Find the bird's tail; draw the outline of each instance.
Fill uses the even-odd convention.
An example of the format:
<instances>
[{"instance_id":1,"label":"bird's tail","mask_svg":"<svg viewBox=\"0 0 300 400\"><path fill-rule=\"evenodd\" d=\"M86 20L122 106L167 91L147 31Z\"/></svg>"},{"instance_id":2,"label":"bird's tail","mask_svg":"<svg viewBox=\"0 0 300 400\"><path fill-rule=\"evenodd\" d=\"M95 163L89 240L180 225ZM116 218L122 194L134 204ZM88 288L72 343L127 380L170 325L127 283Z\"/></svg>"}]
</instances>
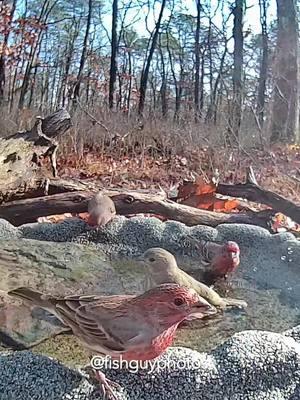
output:
<instances>
[{"instance_id":1,"label":"bird's tail","mask_svg":"<svg viewBox=\"0 0 300 400\"><path fill-rule=\"evenodd\" d=\"M52 298L40 292L25 287L21 287L15 289L8 292L8 295L20 298L20 299L24 300L28 303L32 303L37 306L53 312L53 305L51 301Z\"/></svg>"}]
</instances>

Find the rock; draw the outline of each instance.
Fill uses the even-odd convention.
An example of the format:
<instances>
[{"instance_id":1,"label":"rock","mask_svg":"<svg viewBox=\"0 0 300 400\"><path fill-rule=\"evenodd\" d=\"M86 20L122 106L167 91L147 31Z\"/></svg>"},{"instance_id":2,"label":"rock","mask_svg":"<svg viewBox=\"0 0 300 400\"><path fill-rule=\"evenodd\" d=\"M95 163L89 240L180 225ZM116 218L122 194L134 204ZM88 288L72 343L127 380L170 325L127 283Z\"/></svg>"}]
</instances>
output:
<instances>
[{"instance_id":1,"label":"rock","mask_svg":"<svg viewBox=\"0 0 300 400\"><path fill-rule=\"evenodd\" d=\"M15 227L7 221L3 219L0 218L0 239L4 239L6 240L11 239L15 239L22 236L22 235L21 231L17 228Z\"/></svg>"},{"instance_id":2,"label":"rock","mask_svg":"<svg viewBox=\"0 0 300 400\"><path fill-rule=\"evenodd\" d=\"M65 242L71 241L75 237L76 237L82 233L87 231L87 224L82 220L78 218L72 218L64 220L63 222L57 224L47 223L34 223L22 225L18 229L21 235L25 238L33 239L42 241Z\"/></svg>"},{"instance_id":3,"label":"rock","mask_svg":"<svg viewBox=\"0 0 300 400\"><path fill-rule=\"evenodd\" d=\"M155 218L133 218L117 217L103 229L90 229L84 222L74 218L58 224L30 224L15 228L0 219L0 253L15 257L12 262L1 261L0 276L0 341L6 334L27 346L62 329L53 318L37 309L32 310L18 301L9 300L3 291L21 285L25 285L58 295L78 292L106 294L121 293L137 293L142 290L144 274L131 258L154 246L163 247L175 254L181 267L197 276L198 266L196 248L186 239L187 235L222 242L229 239L237 241L241 248L241 266L225 287L231 297L244 298L250 305L245 312L229 312L212 325L201 321L200 326L193 326L179 332L177 343L193 347L210 353L202 353L183 347L171 348L160 360L161 364L167 359L178 366L172 369L155 369L150 375L146 370L135 373L107 369L108 377L119 382L125 388L119 395L119 399L136 399L251 400L300 400L300 326L287 330L282 335L268 331L282 331L299 324L300 276L300 243L290 234L273 235L261 228L245 225L221 225L215 229L203 226L187 227L179 222L169 221L164 223ZM46 399L92 400L100 398L94 386L73 370L47 357L26 351L0 355L0 400ZM193 366L182 368L182 359ZM60 357L59 341L55 355Z\"/></svg>"},{"instance_id":4,"label":"rock","mask_svg":"<svg viewBox=\"0 0 300 400\"><path fill-rule=\"evenodd\" d=\"M80 400L88 399L88 395L92 390L90 386L87 382L83 380L79 373L66 367L59 363L47 357L41 355L37 355L27 351L2 355L0 357L0 369L1 373L0 382L0 400L41 400L72 399Z\"/></svg>"},{"instance_id":5,"label":"rock","mask_svg":"<svg viewBox=\"0 0 300 400\"><path fill-rule=\"evenodd\" d=\"M292 234L287 233L272 235L265 229L249 225L237 224L224 224L214 228L203 226L188 227L179 222L173 221L163 222L155 218L134 217L130 219L118 216L103 229L91 229L82 221L74 219L57 224L28 224L19 228L20 233L26 238L53 241L70 241L85 244L93 244L102 251L109 255L130 256L140 254L150 247L160 246L174 253L181 263L184 259L183 267L187 270L196 269L200 266L192 266L190 262L186 262L186 256L195 261L197 257L195 246L191 245L186 238L187 234L199 238L221 242L228 240L236 240L241 248L241 267L236 276L253 280L260 286L264 288L281 289L286 296L300 301L300 282L298 278L300 274L299 262L300 258L300 244Z\"/></svg>"},{"instance_id":6,"label":"rock","mask_svg":"<svg viewBox=\"0 0 300 400\"><path fill-rule=\"evenodd\" d=\"M300 323L299 315L300 293L300 243L289 233L272 235L265 229L248 225L225 224L214 228L203 226L188 227L181 223L173 221L162 222L155 218L135 217L129 218L118 216L104 228L92 229L84 221L73 218L57 224L44 223L23 225L17 229L5 221L0 219L0 232L9 232L5 241L0 239L1 250L17 256L17 261L11 265L2 265L0 269L0 291L23 285L31 286L38 289L55 294L68 294L72 292L83 292L104 294L127 293L138 293L142 291L144 275L140 267L135 264L132 258L153 246L160 246L175 254L180 266L197 278L199 269L196 249L187 239L187 233L193 237L219 241L236 240L241 248L241 265L226 285L216 287L220 294L246 300L249 306L245 312L226 311L221 321L208 325L202 323L184 331L178 338L178 344L185 344L188 336L188 344L198 350L212 349L235 332L247 329L284 330ZM12 304L0 292L0 321L6 330L12 337L21 339L23 344L30 344L61 329L45 316L47 321L41 322L36 313L24 306L20 307L20 302ZM14 231L15 239L10 235Z\"/></svg>"},{"instance_id":7,"label":"rock","mask_svg":"<svg viewBox=\"0 0 300 400\"><path fill-rule=\"evenodd\" d=\"M133 362L128 365L129 372L124 370L103 368L108 377L119 383L122 387L122 391L118 393L118 399L135 400L177 399L210 400L299 400L300 388L300 342L290 337L288 332L281 334L270 332L253 330L237 333L210 353L202 353L186 348L179 347L171 348L161 357L147 365L147 369L136 370L137 365ZM92 400L101 398L94 387L79 375L77 371L68 368L57 362L46 357L28 352L17 352L13 354L4 354L0 356L0 400L19 400L36 399L41 400L72 399ZM291 332L299 339L300 325Z\"/></svg>"},{"instance_id":8,"label":"rock","mask_svg":"<svg viewBox=\"0 0 300 400\"><path fill-rule=\"evenodd\" d=\"M139 271L128 267L128 273L121 273L108 261L108 257L100 251L89 247L74 243L54 243L25 239L0 241L0 256L3 252L16 258L11 262L1 261L0 276L0 325L2 331L25 346L32 345L38 341L61 331L61 325L57 323L57 319L37 308L31 309L25 304L6 295L6 291L19 286L29 286L45 292L59 296L75 293L89 293L110 294L142 291L142 276L136 280ZM0 343L6 344L3 337L0 330ZM124 281L128 283L124 290Z\"/></svg>"}]
</instances>

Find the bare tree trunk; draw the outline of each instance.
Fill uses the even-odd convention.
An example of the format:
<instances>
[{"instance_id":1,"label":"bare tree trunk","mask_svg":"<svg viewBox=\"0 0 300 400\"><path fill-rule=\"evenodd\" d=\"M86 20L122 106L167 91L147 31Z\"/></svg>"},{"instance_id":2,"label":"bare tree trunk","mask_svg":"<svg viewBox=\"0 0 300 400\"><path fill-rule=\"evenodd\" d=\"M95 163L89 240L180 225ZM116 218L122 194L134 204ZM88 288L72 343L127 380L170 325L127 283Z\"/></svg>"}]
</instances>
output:
<instances>
[{"instance_id":1,"label":"bare tree trunk","mask_svg":"<svg viewBox=\"0 0 300 400\"><path fill-rule=\"evenodd\" d=\"M2 51L0 55L0 104L3 102L4 98L4 89L6 80L5 71L5 57L4 52L5 52L9 37L10 31L10 27L14 14L16 6L17 0L14 0L11 6L10 18L8 26L8 30L4 35L4 37L2 45ZM2 5L6 5L7 1L4 1Z\"/></svg>"},{"instance_id":2,"label":"bare tree trunk","mask_svg":"<svg viewBox=\"0 0 300 400\"><path fill-rule=\"evenodd\" d=\"M36 61L36 54L43 36L44 30L40 29L37 38L36 43L32 45L30 51L29 60L27 63L23 80L21 90L18 106L19 110L24 107L25 99L28 89L30 79L31 71ZM49 0L45 0L41 9L40 15L38 19L39 24L42 20L46 24L49 15L51 11L59 0L54 1L51 6Z\"/></svg>"},{"instance_id":3,"label":"bare tree trunk","mask_svg":"<svg viewBox=\"0 0 300 400\"><path fill-rule=\"evenodd\" d=\"M123 86L123 80L124 82L123 76L126 72L125 68L127 67L123 66L121 73L119 73L117 74L118 78L118 85L119 89L116 98L116 109L122 109L122 104L123 98L122 94Z\"/></svg>"},{"instance_id":4,"label":"bare tree trunk","mask_svg":"<svg viewBox=\"0 0 300 400\"><path fill-rule=\"evenodd\" d=\"M213 119L215 123L216 121L217 107L217 97L219 85L223 73L225 58L228 51L227 45L227 41L226 39L225 44L224 51L221 58L219 70L213 88L212 93L210 97L210 102L207 113L205 119L206 123L207 122Z\"/></svg>"},{"instance_id":5,"label":"bare tree trunk","mask_svg":"<svg viewBox=\"0 0 300 400\"><path fill-rule=\"evenodd\" d=\"M65 61L64 74L62 80L61 96L62 98L62 106L64 107L66 106L67 94L67 88L68 80L72 62L72 60L76 38L78 37L79 31L79 22L76 22L75 17L74 15L73 17L74 31L71 31L69 35L68 34L69 39L67 45L66 43L65 56ZM73 29L73 24L72 27Z\"/></svg>"},{"instance_id":6,"label":"bare tree trunk","mask_svg":"<svg viewBox=\"0 0 300 400\"><path fill-rule=\"evenodd\" d=\"M165 63L164 56L161 45L161 39L159 45L159 50L161 62L161 66L162 70L161 73L161 77L162 81L160 89L161 103L162 112L162 116L166 118L168 110L167 97L167 81L166 68Z\"/></svg>"},{"instance_id":7,"label":"bare tree trunk","mask_svg":"<svg viewBox=\"0 0 300 400\"><path fill-rule=\"evenodd\" d=\"M114 93L117 74L117 63L118 41L117 31L118 9L118 0L113 0L112 11L112 19L111 42L111 58L110 69L109 92L109 108L112 109L114 105Z\"/></svg>"},{"instance_id":8,"label":"bare tree trunk","mask_svg":"<svg viewBox=\"0 0 300 400\"><path fill-rule=\"evenodd\" d=\"M204 106L204 85L205 67L205 60L204 62L205 57L205 53L206 49L204 49L202 53L201 60L201 71L200 88L200 102L199 107L200 113L202 113Z\"/></svg>"},{"instance_id":9,"label":"bare tree trunk","mask_svg":"<svg viewBox=\"0 0 300 400\"><path fill-rule=\"evenodd\" d=\"M144 70L142 72L140 84L140 96L138 108L138 112L141 116L143 114L145 103L145 99L147 87L149 72L152 59L156 46L157 41L162 18L164 10L167 0L162 0L161 8L160 11L158 19L156 23L149 52L148 58L147 58Z\"/></svg>"},{"instance_id":10,"label":"bare tree trunk","mask_svg":"<svg viewBox=\"0 0 300 400\"><path fill-rule=\"evenodd\" d=\"M74 104L76 104L76 100L78 99L80 92L80 85L82 80L82 76L86 58L87 52L88 39L90 30L91 21L93 4L93 0L89 0L88 3L88 12L87 21L84 39L79 68L76 81L74 88L73 96Z\"/></svg>"},{"instance_id":11,"label":"bare tree trunk","mask_svg":"<svg viewBox=\"0 0 300 400\"><path fill-rule=\"evenodd\" d=\"M228 136L229 141L234 143L238 141L242 115L243 92L242 74L243 76L243 44L244 40L243 33L243 22L244 4L244 0L235 0L235 3L233 11L234 19L233 35L234 41L234 62L232 78L233 80L233 96L230 115L229 117Z\"/></svg>"},{"instance_id":12,"label":"bare tree trunk","mask_svg":"<svg viewBox=\"0 0 300 400\"><path fill-rule=\"evenodd\" d=\"M126 104L127 102L127 111L129 115L130 109L131 96L132 86L132 65L131 54L129 51L128 56L128 67L129 79L128 90Z\"/></svg>"},{"instance_id":13,"label":"bare tree trunk","mask_svg":"<svg viewBox=\"0 0 300 400\"><path fill-rule=\"evenodd\" d=\"M201 0L196 0L197 12L196 32L195 35L195 78L194 95L195 111L195 115L196 119L198 118L199 114L199 97L200 75L200 24L201 4Z\"/></svg>"},{"instance_id":14,"label":"bare tree trunk","mask_svg":"<svg viewBox=\"0 0 300 400\"><path fill-rule=\"evenodd\" d=\"M168 50L170 65L171 70L174 82L175 90L175 104L174 119L175 121L179 119L180 108L181 104L181 98L182 94L181 81L182 71L181 69L179 83L176 77L176 75L173 63L172 56L169 46L167 44Z\"/></svg>"},{"instance_id":15,"label":"bare tree trunk","mask_svg":"<svg viewBox=\"0 0 300 400\"><path fill-rule=\"evenodd\" d=\"M35 64L31 67L33 70L34 71L32 75L30 91L28 103L28 104L29 109L32 105L32 101L33 101L36 84L37 78L38 80L37 74L39 65L38 61L41 50L42 41L40 41L37 48L36 55L36 60ZM46 40L47 42L47 38L46 36Z\"/></svg>"},{"instance_id":16,"label":"bare tree trunk","mask_svg":"<svg viewBox=\"0 0 300 400\"><path fill-rule=\"evenodd\" d=\"M283 139L289 142L299 142L299 49L298 28L296 0L277 0L278 35L277 40L277 58L274 70L274 87L272 107L271 132L271 141L276 142Z\"/></svg>"},{"instance_id":17,"label":"bare tree trunk","mask_svg":"<svg viewBox=\"0 0 300 400\"><path fill-rule=\"evenodd\" d=\"M258 120L261 128L263 127L264 121L265 101L266 91L266 86L268 70L268 43L267 20L267 8L265 0L259 0L260 12L260 17L262 33L262 44L261 59L259 77L259 82L257 100L257 108Z\"/></svg>"},{"instance_id":18,"label":"bare tree trunk","mask_svg":"<svg viewBox=\"0 0 300 400\"><path fill-rule=\"evenodd\" d=\"M155 78L151 77L150 80L150 85L152 90L152 94L151 98L152 97L153 110L155 113L157 102L156 89L156 85Z\"/></svg>"},{"instance_id":19,"label":"bare tree trunk","mask_svg":"<svg viewBox=\"0 0 300 400\"><path fill-rule=\"evenodd\" d=\"M212 20L210 16L209 18L208 37L207 51L209 66L209 79L210 95L210 97L213 91L213 68L212 49Z\"/></svg>"}]
</instances>

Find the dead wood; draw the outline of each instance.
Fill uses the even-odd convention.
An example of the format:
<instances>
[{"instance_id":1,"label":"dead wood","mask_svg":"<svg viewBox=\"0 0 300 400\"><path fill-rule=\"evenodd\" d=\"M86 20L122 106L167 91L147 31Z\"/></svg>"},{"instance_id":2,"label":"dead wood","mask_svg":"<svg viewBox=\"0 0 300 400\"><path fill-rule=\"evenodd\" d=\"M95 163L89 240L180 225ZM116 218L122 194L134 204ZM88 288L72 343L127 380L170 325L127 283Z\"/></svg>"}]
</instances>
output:
<instances>
[{"instance_id":1,"label":"dead wood","mask_svg":"<svg viewBox=\"0 0 300 400\"><path fill-rule=\"evenodd\" d=\"M17 133L7 137L0 139L0 202L37 195L43 195L46 191L47 177L57 176L56 167L56 154L58 145L56 138L60 135L64 134L71 126L70 114L66 110L62 109L43 119L38 116L34 126L31 130ZM43 166L43 160L49 157L52 171L48 171L46 166Z\"/></svg>"},{"instance_id":2,"label":"dead wood","mask_svg":"<svg viewBox=\"0 0 300 400\"><path fill-rule=\"evenodd\" d=\"M116 205L117 213L121 215L132 215L140 213L147 213L160 215L168 219L179 221L190 226L201 224L211 226L216 226L223 223L241 223L257 225L268 228L270 220L273 215L272 211L256 213L235 213L229 214L213 212L199 209L179 204L167 199L162 195L155 195L137 192L131 192L121 193L117 191L106 191L105 193L111 197ZM36 198L14 201L0 206L0 218L4 218L14 225L17 226L27 223L36 221L38 217L56 214L86 212L88 201L94 193L91 191L77 191L75 192L63 193Z\"/></svg>"},{"instance_id":3,"label":"dead wood","mask_svg":"<svg viewBox=\"0 0 300 400\"><path fill-rule=\"evenodd\" d=\"M235 184L234 185L228 184L219 184L217 188L217 193L224 195L243 198L253 202L260 203L266 205L270 207L276 212L280 212L290 217L294 222L300 223L300 207L296 204L280 195L269 190L264 189L254 183L250 182Z\"/></svg>"}]
</instances>

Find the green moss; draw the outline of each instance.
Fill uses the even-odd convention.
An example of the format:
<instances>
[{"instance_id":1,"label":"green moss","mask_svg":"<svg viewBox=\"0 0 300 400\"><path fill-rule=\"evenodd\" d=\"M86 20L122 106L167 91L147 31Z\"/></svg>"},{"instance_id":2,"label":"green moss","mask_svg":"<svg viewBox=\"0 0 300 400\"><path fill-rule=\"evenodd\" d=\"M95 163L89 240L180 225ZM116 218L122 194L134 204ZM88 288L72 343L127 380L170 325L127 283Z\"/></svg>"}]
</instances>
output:
<instances>
[{"instance_id":1,"label":"green moss","mask_svg":"<svg viewBox=\"0 0 300 400\"><path fill-rule=\"evenodd\" d=\"M77 365L83 365L87 364L89 359L88 354L84 349L77 339L72 335L60 335L53 338L47 340L38 345L32 349L33 352L43 354L56 359L70 366L74 367Z\"/></svg>"}]
</instances>

